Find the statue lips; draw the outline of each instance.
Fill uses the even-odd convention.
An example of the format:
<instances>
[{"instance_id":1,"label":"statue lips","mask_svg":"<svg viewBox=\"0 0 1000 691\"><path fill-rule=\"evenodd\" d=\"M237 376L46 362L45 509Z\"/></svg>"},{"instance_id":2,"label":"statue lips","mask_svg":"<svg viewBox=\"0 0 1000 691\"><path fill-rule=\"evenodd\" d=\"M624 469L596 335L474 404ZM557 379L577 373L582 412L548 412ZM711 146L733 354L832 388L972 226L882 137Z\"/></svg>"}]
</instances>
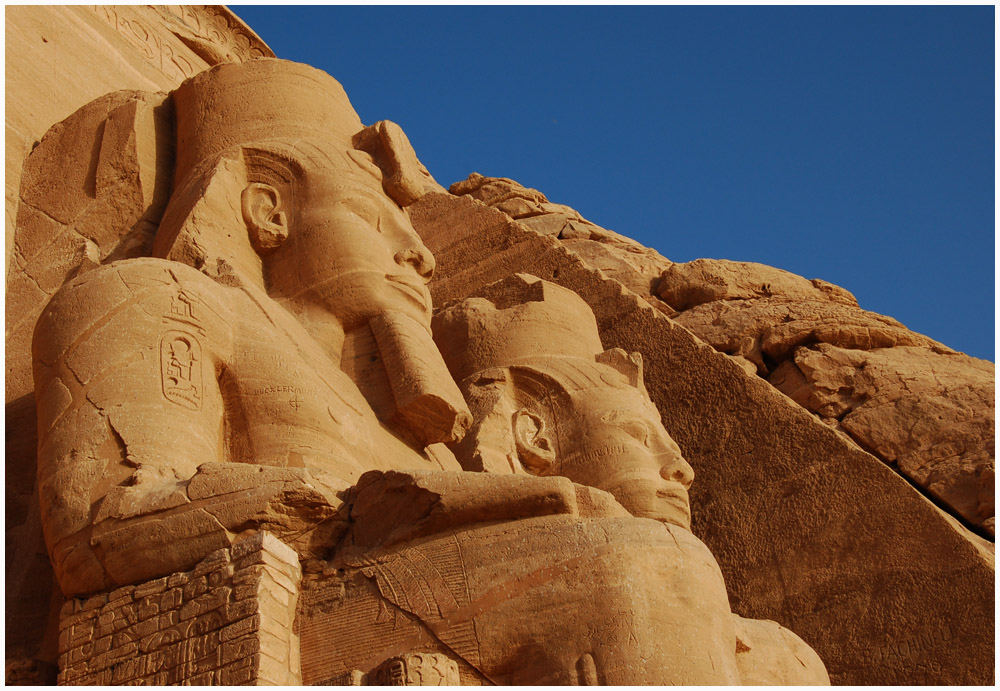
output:
<instances>
[{"instance_id":1,"label":"statue lips","mask_svg":"<svg viewBox=\"0 0 1000 691\"><path fill-rule=\"evenodd\" d=\"M691 513L687 489L679 482L660 478L654 479L647 476L636 478L612 487L601 487L617 498L624 508L637 518L646 518L673 525L690 531Z\"/></svg>"}]
</instances>

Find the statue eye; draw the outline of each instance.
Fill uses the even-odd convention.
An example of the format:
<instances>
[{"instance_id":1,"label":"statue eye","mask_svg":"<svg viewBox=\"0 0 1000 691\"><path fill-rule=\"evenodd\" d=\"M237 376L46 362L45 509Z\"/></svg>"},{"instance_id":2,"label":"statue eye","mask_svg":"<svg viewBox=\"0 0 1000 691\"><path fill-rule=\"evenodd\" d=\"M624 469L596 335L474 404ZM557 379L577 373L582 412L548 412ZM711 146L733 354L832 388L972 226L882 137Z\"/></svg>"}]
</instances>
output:
<instances>
[{"instance_id":1,"label":"statue eye","mask_svg":"<svg viewBox=\"0 0 1000 691\"><path fill-rule=\"evenodd\" d=\"M638 421L633 420L629 421L626 421L621 424L621 428L632 437L644 445L648 445L649 429L645 423Z\"/></svg>"},{"instance_id":2,"label":"statue eye","mask_svg":"<svg viewBox=\"0 0 1000 691\"><path fill-rule=\"evenodd\" d=\"M382 211L378 206L362 196L358 196L339 201L338 205L347 211L347 213L374 229L379 233L383 232L381 226Z\"/></svg>"},{"instance_id":3,"label":"statue eye","mask_svg":"<svg viewBox=\"0 0 1000 691\"><path fill-rule=\"evenodd\" d=\"M630 411L616 410L602 416L601 420L606 423L622 430L637 441L645 446L649 447L654 435L651 425L641 417L637 416Z\"/></svg>"}]
</instances>

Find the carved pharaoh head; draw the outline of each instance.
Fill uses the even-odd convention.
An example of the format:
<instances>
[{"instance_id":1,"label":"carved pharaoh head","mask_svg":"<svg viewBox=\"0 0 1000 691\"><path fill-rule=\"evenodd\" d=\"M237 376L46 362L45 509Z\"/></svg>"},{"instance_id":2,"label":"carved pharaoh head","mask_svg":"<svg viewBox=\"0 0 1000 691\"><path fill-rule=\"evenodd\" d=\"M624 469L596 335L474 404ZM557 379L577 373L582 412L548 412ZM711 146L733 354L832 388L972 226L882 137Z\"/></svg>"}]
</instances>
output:
<instances>
[{"instance_id":1,"label":"carved pharaoh head","mask_svg":"<svg viewBox=\"0 0 1000 691\"><path fill-rule=\"evenodd\" d=\"M399 127L385 120L365 129L338 82L321 71L297 63L268 59L217 66L183 83L173 94L177 124L177 153L173 192L154 244L154 255L191 264L224 283L237 280L257 284L273 297L298 304L302 308L332 311L348 329L384 312L406 312L426 323L431 305L425 285L435 268L432 256L415 233L403 208L429 189L440 189L420 163Z\"/></svg>"},{"instance_id":2,"label":"carved pharaoh head","mask_svg":"<svg viewBox=\"0 0 1000 691\"><path fill-rule=\"evenodd\" d=\"M609 491L630 513L690 528L688 492L694 473L665 429L643 385L641 356L618 349L603 350L591 309L575 293L531 276L517 275L485 289L485 297L472 298L444 310L434 318L434 334L451 371L467 398L475 423L456 453L466 470L566 476L574 482Z\"/></svg>"},{"instance_id":3,"label":"carved pharaoh head","mask_svg":"<svg viewBox=\"0 0 1000 691\"><path fill-rule=\"evenodd\" d=\"M414 229L404 208L431 190L443 191L420 163L401 128L386 120L364 128L337 80L307 65L263 58L242 64L221 64L186 81L172 95L176 117L176 160L173 191L154 241L153 255L189 264L223 284L257 286L295 315L335 358L346 334L370 326L383 360L401 424L421 444L459 439L471 419L430 338L431 299L427 284L434 270L434 260Z\"/></svg>"}]
</instances>

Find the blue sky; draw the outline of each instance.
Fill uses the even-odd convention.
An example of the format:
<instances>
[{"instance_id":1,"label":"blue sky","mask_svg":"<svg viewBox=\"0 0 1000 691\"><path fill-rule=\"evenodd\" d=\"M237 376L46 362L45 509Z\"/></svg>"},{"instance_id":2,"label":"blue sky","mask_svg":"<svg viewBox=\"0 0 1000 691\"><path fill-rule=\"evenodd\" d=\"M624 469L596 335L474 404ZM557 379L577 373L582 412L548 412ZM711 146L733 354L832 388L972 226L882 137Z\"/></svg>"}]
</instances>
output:
<instances>
[{"instance_id":1,"label":"blue sky","mask_svg":"<svg viewBox=\"0 0 1000 691\"><path fill-rule=\"evenodd\" d=\"M474 172L512 178L574 208L594 222L637 239L675 262L704 257L762 262L812 278L822 278L851 290L864 308L892 316L912 328L971 355L994 360L994 28L992 7L274 7L230 6L283 58L313 64L341 81L364 123L390 118L401 125L432 174L445 186Z\"/></svg>"}]
</instances>

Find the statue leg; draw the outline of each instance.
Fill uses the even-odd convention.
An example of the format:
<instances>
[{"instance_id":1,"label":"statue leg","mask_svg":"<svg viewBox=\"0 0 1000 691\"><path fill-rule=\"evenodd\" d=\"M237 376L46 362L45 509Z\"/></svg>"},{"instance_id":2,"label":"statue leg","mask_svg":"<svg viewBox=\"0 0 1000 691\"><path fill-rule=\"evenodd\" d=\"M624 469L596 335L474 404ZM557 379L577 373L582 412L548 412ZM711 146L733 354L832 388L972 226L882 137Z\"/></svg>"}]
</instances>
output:
<instances>
[{"instance_id":1,"label":"statue leg","mask_svg":"<svg viewBox=\"0 0 1000 691\"><path fill-rule=\"evenodd\" d=\"M365 554L348 572L362 573L374 587L363 597L381 599L383 606L371 605L353 615L349 627L337 625L338 611L328 610L326 623L316 625L327 641L337 639L339 628L352 645L368 636L374 641L384 639L384 626L399 632L399 619L384 609L398 610L425 634L423 642L414 637L414 650L445 650L482 681L503 684L739 684L734 625L721 573L707 548L689 532L646 519L551 516L471 528L402 548ZM352 607L349 594L338 608Z\"/></svg>"}]
</instances>

